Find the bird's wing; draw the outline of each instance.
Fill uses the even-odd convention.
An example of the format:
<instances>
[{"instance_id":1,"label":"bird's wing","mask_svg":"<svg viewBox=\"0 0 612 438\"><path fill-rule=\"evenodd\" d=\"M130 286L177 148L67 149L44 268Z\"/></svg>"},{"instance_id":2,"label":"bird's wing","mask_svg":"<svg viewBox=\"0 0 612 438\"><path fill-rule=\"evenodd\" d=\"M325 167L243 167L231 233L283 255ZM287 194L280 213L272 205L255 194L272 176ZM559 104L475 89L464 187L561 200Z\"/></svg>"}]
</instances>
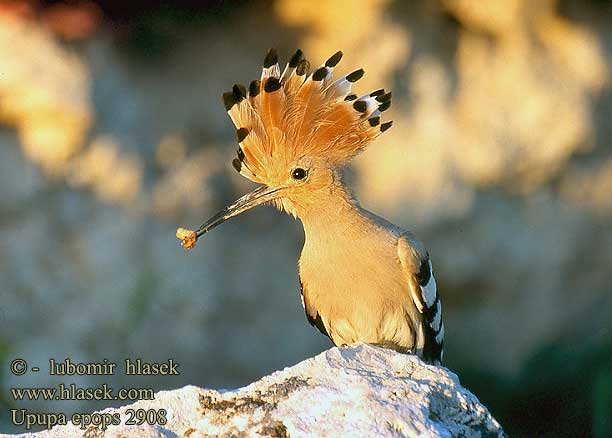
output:
<instances>
[{"instance_id":1,"label":"bird's wing","mask_svg":"<svg viewBox=\"0 0 612 438\"><path fill-rule=\"evenodd\" d=\"M300 278L301 297L302 303L306 316L308 320L311 325L316 327L321 333L331 339L332 339L320 315L316 309L311 306L307 304L305 296L304 285Z\"/></svg>"},{"instance_id":2,"label":"bird's wing","mask_svg":"<svg viewBox=\"0 0 612 438\"><path fill-rule=\"evenodd\" d=\"M422 339L418 339L419 334L417 334L417 350L425 360L436 363L441 362L443 353L444 333L444 326L442 321L441 304L437 291L430 258L423 245L410 234L406 233L400 236L398 240L398 256L408 282L409 293L416 309L421 317Z\"/></svg>"}]
</instances>

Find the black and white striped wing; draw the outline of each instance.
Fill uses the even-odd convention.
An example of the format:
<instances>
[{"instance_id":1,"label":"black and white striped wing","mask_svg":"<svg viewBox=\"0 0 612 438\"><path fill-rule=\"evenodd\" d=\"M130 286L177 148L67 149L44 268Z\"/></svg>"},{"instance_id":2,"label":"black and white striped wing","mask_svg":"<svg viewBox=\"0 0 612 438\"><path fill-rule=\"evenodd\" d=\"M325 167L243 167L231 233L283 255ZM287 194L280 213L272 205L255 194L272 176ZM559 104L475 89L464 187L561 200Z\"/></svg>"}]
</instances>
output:
<instances>
[{"instance_id":1,"label":"black and white striped wing","mask_svg":"<svg viewBox=\"0 0 612 438\"><path fill-rule=\"evenodd\" d=\"M413 288L412 293L415 304L423 316L423 324L424 340L422 356L426 360L434 362L441 362L443 354L444 332L444 325L442 321L442 315L441 302L437 292L436 282L433 273L432 264L428 254L426 252L426 257L422 259L418 273L415 275L419 289Z\"/></svg>"},{"instance_id":2,"label":"black and white striped wing","mask_svg":"<svg viewBox=\"0 0 612 438\"><path fill-rule=\"evenodd\" d=\"M417 334L417 352L427 361L434 363L441 363L443 354L444 334L444 325L442 321L442 313L440 297L437 292L436 282L433 273L431 260L428 253L422 249L422 245L418 242L411 239L401 239L399 250L400 260L408 275L410 295L416 309L421 317L421 332Z\"/></svg>"}]
</instances>

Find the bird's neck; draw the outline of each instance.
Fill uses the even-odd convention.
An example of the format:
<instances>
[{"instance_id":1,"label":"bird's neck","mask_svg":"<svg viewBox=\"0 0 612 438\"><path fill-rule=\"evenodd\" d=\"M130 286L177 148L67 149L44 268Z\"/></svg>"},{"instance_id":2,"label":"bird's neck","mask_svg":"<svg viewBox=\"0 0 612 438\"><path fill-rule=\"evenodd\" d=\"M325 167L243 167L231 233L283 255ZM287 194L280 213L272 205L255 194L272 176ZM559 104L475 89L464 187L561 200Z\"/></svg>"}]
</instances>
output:
<instances>
[{"instance_id":1,"label":"bird's neck","mask_svg":"<svg viewBox=\"0 0 612 438\"><path fill-rule=\"evenodd\" d=\"M351 234L358 230L362 230L367 227L370 223L367 212L360 207L358 202L346 188L342 184L337 184L323 194L318 197L316 202L298 212L298 216L302 222L305 232L306 238L312 240L349 238Z\"/></svg>"}]
</instances>

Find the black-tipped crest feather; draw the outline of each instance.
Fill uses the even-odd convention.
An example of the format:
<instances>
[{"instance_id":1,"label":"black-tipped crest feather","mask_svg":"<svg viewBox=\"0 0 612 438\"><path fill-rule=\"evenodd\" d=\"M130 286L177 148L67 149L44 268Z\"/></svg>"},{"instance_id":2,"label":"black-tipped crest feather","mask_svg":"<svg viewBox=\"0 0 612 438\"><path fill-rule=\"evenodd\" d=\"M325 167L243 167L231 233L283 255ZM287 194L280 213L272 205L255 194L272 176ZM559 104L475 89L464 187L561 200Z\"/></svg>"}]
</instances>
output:
<instances>
[{"instance_id":1,"label":"black-tipped crest feather","mask_svg":"<svg viewBox=\"0 0 612 438\"><path fill-rule=\"evenodd\" d=\"M367 109L367 102L366 102L362 100L358 100L353 103L353 108L357 111L361 113L364 113Z\"/></svg>"},{"instance_id":2,"label":"black-tipped crest feather","mask_svg":"<svg viewBox=\"0 0 612 438\"><path fill-rule=\"evenodd\" d=\"M387 110L391 106L391 102L389 99L378 106L378 110L381 112L383 112Z\"/></svg>"},{"instance_id":3,"label":"black-tipped crest feather","mask_svg":"<svg viewBox=\"0 0 612 438\"><path fill-rule=\"evenodd\" d=\"M387 92L389 93L378 95L376 96L376 100L381 103L388 101L390 101L392 97L392 92ZM384 93L384 90L383 91Z\"/></svg>"},{"instance_id":4,"label":"black-tipped crest feather","mask_svg":"<svg viewBox=\"0 0 612 438\"><path fill-rule=\"evenodd\" d=\"M249 97L256 97L260 92L261 85L261 81L256 79L251 82L249 86Z\"/></svg>"},{"instance_id":5,"label":"black-tipped crest feather","mask_svg":"<svg viewBox=\"0 0 612 438\"><path fill-rule=\"evenodd\" d=\"M244 85L240 84L234 84L232 88L232 91L234 95L235 102L238 103L243 99L246 98L246 89Z\"/></svg>"},{"instance_id":6,"label":"black-tipped crest feather","mask_svg":"<svg viewBox=\"0 0 612 438\"><path fill-rule=\"evenodd\" d=\"M393 121L389 121L389 122L382 123L380 126L380 131L383 132L387 131L392 125L393 123Z\"/></svg>"},{"instance_id":7,"label":"black-tipped crest feather","mask_svg":"<svg viewBox=\"0 0 612 438\"><path fill-rule=\"evenodd\" d=\"M296 69L296 73L298 76L302 76L306 74L309 69L310 64L306 59L302 59L298 64L298 65Z\"/></svg>"},{"instance_id":8,"label":"black-tipped crest feather","mask_svg":"<svg viewBox=\"0 0 612 438\"><path fill-rule=\"evenodd\" d=\"M236 102L234 97L234 93L230 91L231 92L227 92L223 93L222 98L225 109L228 111L231 109Z\"/></svg>"},{"instance_id":9,"label":"black-tipped crest feather","mask_svg":"<svg viewBox=\"0 0 612 438\"><path fill-rule=\"evenodd\" d=\"M266 55L266 56L263 63L263 67L265 68L269 68L278 63L278 57L277 50L274 48L270 48Z\"/></svg>"},{"instance_id":10,"label":"black-tipped crest feather","mask_svg":"<svg viewBox=\"0 0 612 438\"><path fill-rule=\"evenodd\" d=\"M364 73L365 73L363 69L359 69L355 71L346 76L346 78L348 81L353 83L357 81L363 77Z\"/></svg>"},{"instance_id":11,"label":"black-tipped crest feather","mask_svg":"<svg viewBox=\"0 0 612 438\"><path fill-rule=\"evenodd\" d=\"M298 49L292 57L289 62L289 67L292 68L296 68L301 60L303 59L303 54L302 50Z\"/></svg>"},{"instance_id":12,"label":"black-tipped crest feather","mask_svg":"<svg viewBox=\"0 0 612 438\"><path fill-rule=\"evenodd\" d=\"M343 55L342 51L338 51L333 55L325 62L325 66L328 67L332 68L334 67L338 64L341 59Z\"/></svg>"},{"instance_id":13,"label":"black-tipped crest feather","mask_svg":"<svg viewBox=\"0 0 612 438\"><path fill-rule=\"evenodd\" d=\"M275 77L271 77L266 80L264 87L265 92L269 92L268 93L276 91L280 89L281 88L281 84L279 79Z\"/></svg>"},{"instance_id":14,"label":"black-tipped crest feather","mask_svg":"<svg viewBox=\"0 0 612 438\"><path fill-rule=\"evenodd\" d=\"M312 79L315 81L322 81L327 75L327 68L325 67L320 67L320 68L316 70L313 74Z\"/></svg>"},{"instance_id":15,"label":"black-tipped crest feather","mask_svg":"<svg viewBox=\"0 0 612 438\"><path fill-rule=\"evenodd\" d=\"M240 144L248 135L250 131L246 128L244 127L240 127L236 132L237 139Z\"/></svg>"}]
</instances>

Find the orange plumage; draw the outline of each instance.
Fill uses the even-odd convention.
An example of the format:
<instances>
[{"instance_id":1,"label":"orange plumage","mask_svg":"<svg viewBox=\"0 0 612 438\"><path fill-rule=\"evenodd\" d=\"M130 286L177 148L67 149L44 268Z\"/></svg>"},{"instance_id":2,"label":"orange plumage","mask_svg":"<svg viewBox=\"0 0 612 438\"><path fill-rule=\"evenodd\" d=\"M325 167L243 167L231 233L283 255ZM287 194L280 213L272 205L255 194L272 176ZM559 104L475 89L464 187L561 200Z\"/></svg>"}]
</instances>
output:
<instances>
[{"instance_id":1,"label":"orange plumage","mask_svg":"<svg viewBox=\"0 0 612 438\"><path fill-rule=\"evenodd\" d=\"M309 63L304 58L301 50L297 51L281 74L276 49L270 49L265 58L261 79L252 82L248 90L242 85L234 85L231 92L224 93L223 100L229 115L237 129L240 146L234 166L242 175L256 182L265 182L278 167L307 156L315 160L320 159L333 166L341 164L364 149L368 143L391 126L391 122L380 123L381 113L390 106L391 93L384 94L383 90L359 97L351 94L352 85L364 74L361 69L334 81L333 72L343 53L338 51L316 70L309 72Z\"/></svg>"}]
</instances>

